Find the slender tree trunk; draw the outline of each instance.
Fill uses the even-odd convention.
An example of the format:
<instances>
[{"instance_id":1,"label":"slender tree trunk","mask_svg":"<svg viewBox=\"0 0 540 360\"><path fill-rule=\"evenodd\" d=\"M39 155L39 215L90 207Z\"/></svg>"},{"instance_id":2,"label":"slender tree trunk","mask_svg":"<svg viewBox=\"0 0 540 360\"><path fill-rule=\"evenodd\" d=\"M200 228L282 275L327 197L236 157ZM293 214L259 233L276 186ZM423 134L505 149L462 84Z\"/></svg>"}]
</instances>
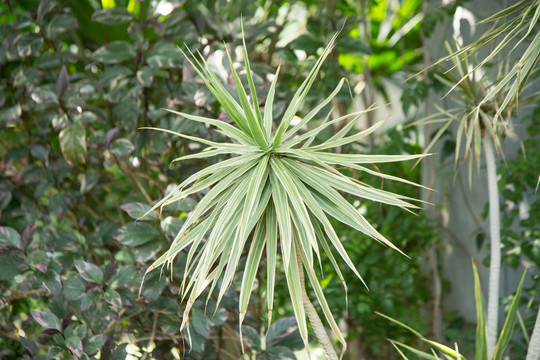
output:
<instances>
[{"instance_id":1,"label":"slender tree trunk","mask_svg":"<svg viewBox=\"0 0 540 360\"><path fill-rule=\"evenodd\" d=\"M304 307L308 318L312 326L313 331L319 343L325 352L326 356L329 360L338 360L338 357L325 329L318 315L316 310L310 300L308 296L305 288L305 284L303 268L303 264L300 255L299 250L297 247L296 252L300 277L300 282L301 286L302 296Z\"/></svg>"},{"instance_id":2,"label":"slender tree trunk","mask_svg":"<svg viewBox=\"0 0 540 360\"><path fill-rule=\"evenodd\" d=\"M442 291L441 277L439 273L438 250L439 246L438 242L434 242L428 250L429 270L431 274L433 299L431 318L431 330L434 337L437 342L442 343L444 339L442 332L441 305ZM435 189L435 174L434 159L430 156L423 159L421 165L421 184L427 186L431 189ZM423 206L429 218L433 220L437 219L434 206L428 204L437 202L433 200L434 191L422 188L421 191L421 199L427 203ZM424 68L428 68L432 62L426 37L423 27L420 27L420 35L424 50L423 52ZM423 126L424 134L424 143L426 147L430 142L433 124L429 123ZM425 116L428 117L432 115L432 103L430 97L430 91L427 91L425 99ZM429 12L429 0L422 0L422 14L425 20ZM428 72L424 70L423 75L424 82L429 83Z\"/></svg>"},{"instance_id":3,"label":"slender tree trunk","mask_svg":"<svg viewBox=\"0 0 540 360\"><path fill-rule=\"evenodd\" d=\"M488 360L492 359L496 345L498 323L499 285L500 281L501 252L500 235L500 214L499 197L496 173L496 164L491 139L486 135L483 139L484 154L486 162L488 183L489 207L489 228L491 249L490 254L489 284L488 291L487 328Z\"/></svg>"},{"instance_id":4,"label":"slender tree trunk","mask_svg":"<svg viewBox=\"0 0 540 360\"><path fill-rule=\"evenodd\" d=\"M539 360L540 358L540 307L538 313L536 320L536 321L530 341L528 350L526 358L526 360Z\"/></svg>"}]
</instances>

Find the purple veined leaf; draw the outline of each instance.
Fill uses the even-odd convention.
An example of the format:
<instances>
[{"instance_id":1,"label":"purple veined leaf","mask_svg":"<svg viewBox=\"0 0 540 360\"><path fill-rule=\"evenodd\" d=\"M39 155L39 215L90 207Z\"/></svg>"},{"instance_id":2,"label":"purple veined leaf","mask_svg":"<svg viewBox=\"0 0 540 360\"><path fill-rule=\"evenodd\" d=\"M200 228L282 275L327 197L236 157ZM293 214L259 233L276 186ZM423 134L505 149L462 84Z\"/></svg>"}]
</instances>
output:
<instances>
[{"instance_id":1,"label":"purple veined leaf","mask_svg":"<svg viewBox=\"0 0 540 360\"><path fill-rule=\"evenodd\" d=\"M106 302L115 307L119 309L123 306L122 305L121 297L118 292L110 288L105 292L104 296Z\"/></svg>"},{"instance_id":2,"label":"purple veined leaf","mask_svg":"<svg viewBox=\"0 0 540 360\"><path fill-rule=\"evenodd\" d=\"M26 247L32 242L34 235L36 231L36 226L35 222L33 222L27 226L23 231L21 237L21 241L24 247Z\"/></svg>"},{"instance_id":3,"label":"purple veined leaf","mask_svg":"<svg viewBox=\"0 0 540 360\"><path fill-rule=\"evenodd\" d=\"M94 264L88 263L84 261L80 260L76 260L75 265L81 277L88 282L93 283L101 284L103 281L103 272L99 267Z\"/></svg>"},{"instance_id":4,"label":"purple veined leaf","mask_svg":"<svg viewBox=\"0 0 540 360\"><path fill-rule=\"evenodd\" d=\"M28 256L28 262L31 267L45 274L47 271L50 258L47 255L44 251L38 250L33 252Z\"/></svg>"},{"instance_id":5,"label":"purple veined leaf","mask_svg":"<svg viewBox=\"0 0 540 360\"><path fill-rule=\"evenodd\" d=\"M31 314L35 321L39 323L40 325L46 329L54 329L60 331L61 329L61 325L60 321L57 316L50 312L46 311L33 311L35 312L31 312Z\"/></svg>"},{"instance_id":6,"label":"purple veined leaf","mask_svg":"<svg viewBox=\"0 0 540 360\"><path fill-rule=\"evenodd\" d=\"M37 347L34 341L33 341L22 336L19 336L19 340L22 345L32 356L37 353Z\"/></svg>"},{"instance_id":7,"label":"purple veined leaf","mask_svg":"<svg viewBox=\"0 0 540 360\"><path fill-rule=\"evenodd\" d=\"M102 348L105 343L107 339L107 336L103 334L99 334L93 336L89 338L88 337L85 339L84 350L86 354L91 356L95 354Z\"/></svg>"},{"instance_id":8,"label":"purple veined leaf","mask_svg":"<svg viewBox=\"0 0 540 360\"><path fill-rule=\"evenodd\" d=\"M0 256L4 256L8 257L15 256L15 255L23 252L22 250L14 246L10 245L6 246L0 247Z\"/></svg>"},{"instance_id":9,"label":"purple veined leaf","mask_svg":"<svg viewBox=\"0 0 540 360\"><path fill-rule=\"evenodd\" d=\"M56 329L46 329L41 332L42 333L48 335L52 335L61 334L62 332Z\"/></svg>"},{"instance_id":10,"label":"purple veined leaf","mask_svg":"<svg viewBox=\"0 0 540 360\"><path fill-rule=\"evenodd\" d=\"M66 345L70 352L78 358L81 358L83 354L83 348L82 341L78 336L74 335L72 335L66 339Z\"/></svg>"},{"instance_id":11,"label":"purple veined leaf","mask_svg":"<svg viewBox=\"0 0 540 360\"><path fill-rule=\"evenodd\" d=\"M63 65L57 80L56 85L56 90L58 98L60 99L67 89L70 83L69 76L66 69L65 65Z\"/></svg>"},{"instance_id":12,"label":"purple veined leaf","mask_svg":"<svg viewBox=\"0 0 540 360\"><path fill-rule=\"evenodd\" d=\"M109 130L108 130L106 134L106 137L107 145L110 145L119 135L119 129L117 128L113 128Z\"/></svg>"},{"instance_id":13,"label":"purple veined leaf","mask_svg":"<svg viewBox=\"0 0 540 360\"><path fill-rule=\"evenodd\" d=\"M71 319L73 315L73 312L68 312L64 317L62 321L62 330L63 332L70 323L71 323Z\"/></svg>"}]
</instances>

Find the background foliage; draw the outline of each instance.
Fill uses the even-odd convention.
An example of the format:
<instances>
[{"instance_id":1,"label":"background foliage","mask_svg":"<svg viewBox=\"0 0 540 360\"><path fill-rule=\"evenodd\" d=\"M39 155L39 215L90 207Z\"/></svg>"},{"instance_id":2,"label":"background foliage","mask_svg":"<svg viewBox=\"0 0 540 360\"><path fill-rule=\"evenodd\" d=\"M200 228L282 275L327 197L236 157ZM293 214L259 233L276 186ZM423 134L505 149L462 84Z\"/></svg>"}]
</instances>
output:
<instances>
[{"instance_id":1,"label":"background foliage","mask_svg":"<svg viewBox=\"0 0 540 360\"><path fill-rule=\"evenodd\" d=\"M201 51L218 75L228 81L231 76L224 64L224 48L239 45L241 15L259 92L264 95L270 85L268 77L281 62L282 69L274 112L279 114L305 76L328 37L344 26L330 61L321 70L321 78L307 96L302 112L334 89L342 76L351 82L338 95L334 111L342 114L357 92L355 86L364 84L367 90L359 96L368 104L376 93L388 99L388 82L407 87L399 106L412 115L426 91L423 82L401 83L405 76L423 67L419 0L394 1L329 1L323 7L319 1L181 1L177 3L160 1L20 0L0 4L0 309L0 357L8 359L27 358L100 358L125 359L127 354L136 358L238 359L241 355L237 331L237 315L240 273L217 310L212 301L195 303L191 318L190 341L179 331L182 312L178 295L185 255L178 256L173 273L150 273L139 295L143 271L168 245L199 198L193 197L137 222L133 221L177 184L208 163L193 160L169 167L174 158L196 152L193 143L138 129L143 126L155 126L219 141L205 126L183 121L161 109L169 108L212 117L222 116L222 110L176 50L181 43ZM394 353L386 337L410 343L415 337L372 313L375 309L418 329L427 330L426 307L431 298L422 251L438 238L433 225L423 214L416 215L366 202L354 205L364 210L380 231L412 258L406 259L344 227L338 233L370 289L369 293L346 268L341 269L349 281L348 310L341 285L323 267L325 293L348 330L347 340L357 344L357 352L374 359L390 358ZM285 283L277 283L276 313L280 318L267 330L264 307L264 285L255 290L244 326L247 353L262 359L291 359L302 344L296 332ZM393 154L421 152L418 133L412 128L394 128L371 143L341 151ZM411 169L411 164L389 164L380 171L420 182L419 168ZM414 197L419 195L413 187L387 181L370 185ZM427 34L440 19L434 15L422 24ZM509 236L509 249L515 249L515 241ZM264 273L257 278L257 284L265 283Z\"/></svg>"}]
</instances>

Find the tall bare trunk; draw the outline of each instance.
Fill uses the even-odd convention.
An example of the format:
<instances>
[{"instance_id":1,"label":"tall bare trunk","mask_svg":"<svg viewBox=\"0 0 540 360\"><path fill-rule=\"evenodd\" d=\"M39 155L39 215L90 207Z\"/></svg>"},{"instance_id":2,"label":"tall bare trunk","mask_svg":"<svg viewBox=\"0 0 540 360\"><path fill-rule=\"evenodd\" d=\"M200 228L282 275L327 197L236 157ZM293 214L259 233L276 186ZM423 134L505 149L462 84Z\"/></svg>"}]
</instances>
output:
<instances>
[{"instance_id":1,"label":"tall bare trunk","mask_svg":"<svg viewBox=\"0 0 540 360\"><path fill-rule=\"evenodd\" d=\"M526 360L539 360L540 358L540 307L539 309L532 335L530 341L528 350L526 358Z\"/></svg>"},{"instance_id":2,"label":"tall bare trunk","mask_svg":"<svg viewBox=\"0 0 540 360\"><path fill-rule=\"evenodd\" d=\"M303 264L300 255L299 250L297 247L296 252L300 277L300 280L302 295L303 302L306 314L311 324L314 333L319 343L323 349L325 353L328 360L338 360L338 357L325 329L324 326L319 317L316 310L310 300L308 296L305 288L305 284L303 268Z\"/></svg>"},{"instance_id":3,"label":"tall bare trunk","mask_svg":"<svg viewBox=\"0 0 540 360\"><path fill-rule=\"evenodd\" d=\"M495 350L496 344L498 324L500 269L501 265L500 222L500 212L498 186L497 187L496 163L491 140L487 135L483 139L483 144L487 170L489 205L489 228L491 249L490 254L489 284L488 291L487 324L487 333L488 359L492 359Z\"/></svg>"}]
</instances>

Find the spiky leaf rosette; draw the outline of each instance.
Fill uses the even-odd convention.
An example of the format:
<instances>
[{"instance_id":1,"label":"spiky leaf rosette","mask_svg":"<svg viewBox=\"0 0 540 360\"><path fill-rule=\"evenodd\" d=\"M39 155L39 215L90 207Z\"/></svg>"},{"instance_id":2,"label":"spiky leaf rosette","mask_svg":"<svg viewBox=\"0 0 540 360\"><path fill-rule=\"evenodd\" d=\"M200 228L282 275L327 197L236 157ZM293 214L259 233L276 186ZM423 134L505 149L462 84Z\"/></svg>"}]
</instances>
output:
<instances>
[{"instance_id":1,"label":"spiky leaf rosette","mask_svg":"<svg viewBox=\"0 0 540 360\"><path fill-rule=\"evenodd\" d=\"M178 159L206 158L230 153L230 158L207 167L192 175L153 207L155 209L206 189L210 189L199 202L188 217L166 253L153 263L148 271L171 262L180 251L188 250L181 292L188 299L183 318L182 328L188 323L191 306L206 288L210 288L210 294L219 283L218 303L232 282L244 249L249 248L240 291L239 311L241 324L246 312L261 258L266 255L268 317L271 322L278 255L279 249L292 304L302 338L307 345L307 328L301 290L299 263L304 268L326 320L341 343L345 346L345 341L333 317L314 270L322 250L326 253L341 281L345 284L332 248L357 276L361 278L330 222L328 216L335 218L389 247L399 250L373 227L370 223L341 193L347 193L365 199L405 208L414 208L410 198L368 186L339 172L335 166L358 170L388 179L411 182L369 169L366 164L400 161L418 158L423 155L377 155L336 153L331 150L359 140L378 129L379 123L359 133L355 128L356 121L366 112L359 112L325 121L313 129L300 134L299 130L329 104L342 87L344 80L340 81L335 90L296 124L291 124L315 79L323 63L335 44L335 35L292 98L287 109L275 128L272 110L279 70L278 68L269 90L264 111L260 111L245 44L243 46L247 79L251 98L246 93L230 56L229 63L240 103L230 94L209 67L202 56L196 56L188 50L186 58L233 121L234 126L224 121L172 111L183 118L215 127L232 141L225 143L219 143L162 129L157 129L209 146L202 151ZM336 123L349 121L341 130L320 144L312 145L314 139L320 132ZM297 251L302 259L297 262Z\"/></svg>"},{"instance_id":2,"label":"spiky leaf rosette","mask_svg":"<svg viewBox=\"0 0 540 360\"><path fill-rule=\"evenodd\" d=\"M480 167L480 158L483 142L487 140L492 142L499 154L504 157L501 142L501 136L515 136L510 119L517 106L523 107L537 103L539 92L535 92L529 95L520 97L519 102L514 95L509 103L507 94L513 86L505 80L510 66L506 61L500 62L496 72L484 72L484 69L475 67L476 55L465 55L462 51L463 47L455 41L455 50L446 42L447 51L452 55L453 66L448 70L441 66L442 73L434 76L444 85L456 92L452 98L456 106L449 109L444 109L436 105L438 112L428 117L412 123L412 125L440 124L440 127L426 147L425 152L429 152L437 141L444 135L453 123L457 123L455 154L455 164L459 169L466 160L468 165L469 181L471 181L473 159ZM495 87L501 91L498 91L488 96ZM460 162L462 148L464 149L463 155ZM477 68L473 73L470 68ZM505 111L501 112L504 104ZM527 89L526 84L522 89Z\"/></svg>"}]
</instances>

